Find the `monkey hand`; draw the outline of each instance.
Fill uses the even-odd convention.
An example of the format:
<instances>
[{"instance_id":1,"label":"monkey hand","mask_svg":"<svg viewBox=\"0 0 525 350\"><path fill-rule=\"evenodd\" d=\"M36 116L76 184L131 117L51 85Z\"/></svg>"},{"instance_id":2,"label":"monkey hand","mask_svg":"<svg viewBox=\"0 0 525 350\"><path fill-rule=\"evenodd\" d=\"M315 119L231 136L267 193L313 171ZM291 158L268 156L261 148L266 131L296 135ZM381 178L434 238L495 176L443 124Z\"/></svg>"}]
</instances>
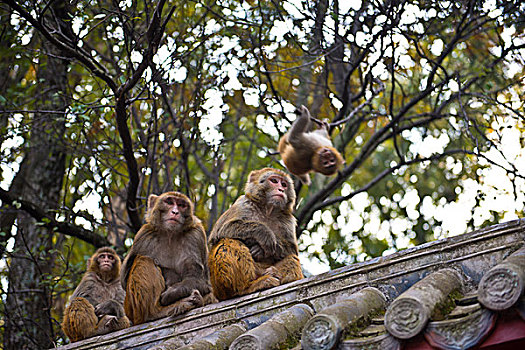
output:
<instances>
[{"instance_id":1,"label":"monkey hand","mask_svg":"<svg viewBox=\"0 0 525 350\"><path fill-rule=\"evenodd\" d=\"M187 289L180 285L174 285L169 287L161 294L160 299L160 304L163 306L169 305L181 299L190 295L191 291L187 290Z\"/></svg>"},{"instance_id":2,"label":"monkey hand","mask_svg":"<svg viewBox=\"0 0 525 350\"><path fill-rule=\"evenodd\" d=\"M105 334L114 330L118 329L119 322L117 317L113 315L105 315L99 322L96 328L95 334L100 335Z\"/></svg>"},{"instance_id":3,"label":"monkey hand","mask_svg":"<svg viewBox=\"0 0 525 350\"><path fill-rule=\"evenodd\" d=\"M264 245L258 244L253 244L250 248L250 252L254 260L258 262L264 261L268 261L275 262L281 260L282 253L282 249L276 242L272 242L269 244Z\"/></svg>"},{"instance_id":4,"label":"monkey hand","mask_svg":"<svg viewBox=\"0 0 525 350\"><path fill-rule=\"evenodd\" d=\"M112 315L108 315L106 319L106 322L104 323L104 327L108 328L115 329L118 323L118 321L117 317Z\"/></svg>"},{"instance_id":5,"label":"monkey hand","mask_svg":"<svg viewBox=\"0 0 525 350\"><path fill-rule=\"evenodd\" d=\"M281 276L277 268L273 266L271 266L265 270L263 274L263 275L267 275L272 277L278 280L279 281L281 280Z\"/></svg>"},{"instance_id":6,"label":"monkey hand","mask_svg":"<svg viewBox=\"0 0 525 350\"><path fill-rule=\"evenodd\" d=\"M260 261L264 259L265 258L265 254L264 251L260 245L256 244L250 248L250 252L252 256L252 258L256 261Z\"/></svg>"},{"instance_id":7,"label":"monkey hand","mask_svg":"<svg viewBox=\"0 0 525 350\"><path fill-rule=\"evenodd\" d=\"M114 300L110 299L103 302L99 304L95 307L95 314L100 318L105 315L113 315L119 318L123 316L124 312L123 308L121 304Z\"/></svg>"},{"instance_id":8,"label":"monkey hand","mask_svg":"<svg viewBox=\"0 0 525 350\"><path fill-rule=\"evenodd\" d=\"M250 248L250 252L255 261L260 262L264 261L266 262L275 263L281 260L285 257L284 251L282 247L274 241L269 241L266 245L262 245L256 244Z\"/></svg>"},{"instance_id":9,"label":"monkey hand","mask_svg":"<svg viewBox=\"0 0 525 350\"><path fill-rule=\"evenodd\" d=\"M277 245L274 255L272 257L275 263L276 262L283 260L286 256L285 252L282 246L281 245Z\"/></svg>"}]
</instances>

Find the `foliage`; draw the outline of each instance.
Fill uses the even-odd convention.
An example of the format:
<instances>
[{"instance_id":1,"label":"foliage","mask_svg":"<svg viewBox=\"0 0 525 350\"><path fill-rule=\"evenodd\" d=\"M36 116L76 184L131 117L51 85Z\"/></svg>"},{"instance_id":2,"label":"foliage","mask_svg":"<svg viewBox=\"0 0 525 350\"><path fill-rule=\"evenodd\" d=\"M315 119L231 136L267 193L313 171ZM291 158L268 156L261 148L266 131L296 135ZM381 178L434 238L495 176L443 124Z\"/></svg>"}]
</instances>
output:
<instances>
[{"instance_id":1,"label":"foliage","mask_svg":"<svg viewBox=\"0 0 525 350\"><path fill-rule=\"evenodd\" d=\"M148 195L175 189L189 195L196 202L196 212L209 231L216 220L242 192L249 170L269 166L284 169L276 150L278 141L294 120L294 108L304 103L318 119L329 118L334 143L347 161L339 174L332 178L316 175L308 188L296 183L298 197L297 214L301 256L308 270L321 264L334 268L523 215L525 185L523 92L525 43L523 15L525 4L518 1L397 1L393 2L295 1L272 2L223 0L134 2L84 1L67 3L63 10L69 15L72 32L56 26L46 2L2 0L0 7L1 30L0 67L5 82L0 84L0 181L1 216L32 209L23 196L13 192L13 180L27 151L32 129L40 114L55 112L40 109L34 102L47 86L36 77L50 45L61 51L61 57L69 66L67 79L72 100L63 116L66 128L59 141L67 158L59 207L38 207L61 246L56 253L52 276L54 319L59 320L64 301L80 277L86 257L102 244L110 244L124 255L141 223ZM17 231L15 226L0 237L6 270ZM63 344L59 331L53 337Z\"/></svg>"}]
</instances>

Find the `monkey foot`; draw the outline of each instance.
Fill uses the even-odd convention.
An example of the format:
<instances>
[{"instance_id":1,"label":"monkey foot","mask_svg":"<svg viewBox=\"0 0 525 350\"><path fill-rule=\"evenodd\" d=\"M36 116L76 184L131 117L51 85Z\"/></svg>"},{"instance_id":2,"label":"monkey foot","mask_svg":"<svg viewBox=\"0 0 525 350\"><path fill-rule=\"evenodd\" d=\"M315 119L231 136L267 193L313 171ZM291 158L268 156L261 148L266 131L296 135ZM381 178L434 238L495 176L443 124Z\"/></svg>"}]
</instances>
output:
<instances>
[{"instance_id":1,"label":"monkey foot","mask_svg":"<svg viewBox=\"0 0 525 350\"><path fill-rule=\"evenodd\" d=\"M268 275L263 275L263 276L254 281L250 287L247 291L246 295L253 292L262 290L267 289L278 286L280 285L280 281L276 278Z\"/></svg>"},{"instance_id":2,"label":"monkey foot","mask_svg":"<svg viewBox=\"0 0 525 350\"><path fill-rule=\"evenodd\" d=\"M219 300L217 299L213 293L209 293L203 297L203 305L206 305L219 302Z\"/></svg>"},{"instance_id":3,"label":"monkey foot","mask_svg":"<svg viewBox=\"0 0 525 350\"><path fill-rule=\"evenodd\" d=\"M173 304L173 308L170 313L170 317L174 317L187 312L190 310L203 305L204 301L202 296L198 290L193 290L189 296L182 299Z\"/></svg>"},{"instance_id":4,"label":"monkey foot","mask_svg":"<svg viewBox=\"0 0 525 350\"><path fill-rule=\"evenodd\" d=\"M273 266L271 266L265 270L263 276L265 275L268 276L272 277L280 281L280 276L277 268Z\"/></svg>"},{"instance_id":5,"label":"monkey foot","mask_svg":"<svg viewBox=\"0 0 525 350\"><path fill-rule=\"evenodd\" d=\"M199 291L197 290L193 290L191 294L186 298L188 302L192 304L195 307L199 307L203 305L204 304L204 300Z\"/></svg>"}]
</instances>

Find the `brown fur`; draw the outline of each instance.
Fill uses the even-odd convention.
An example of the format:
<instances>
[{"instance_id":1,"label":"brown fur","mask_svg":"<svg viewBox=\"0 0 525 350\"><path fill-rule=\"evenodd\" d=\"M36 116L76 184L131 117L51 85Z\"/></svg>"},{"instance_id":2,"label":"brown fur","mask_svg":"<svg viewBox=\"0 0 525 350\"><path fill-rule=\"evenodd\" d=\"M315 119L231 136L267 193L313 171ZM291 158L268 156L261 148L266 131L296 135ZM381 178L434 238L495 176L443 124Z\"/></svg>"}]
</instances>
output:
<instances>
[{"instance_id":1,"label":"brown fur","mask_svg":"<svg viewBox=\"0 0 525 350\"><path fill-rule=\"evenodd\" d=\"M88 260L88 268L81 281L72 295L71 300L64 313L62 325L62 329L72 342L78 341L95 335L99 335L129 327L130 323L123 310L124 292L120 284L119 276L120 264L120 259L117 255L114 250L108 247L104 247L97 250L93 256ZM114 263L111 270L108 272L101 271L99 266L98 259L101 253L107 253L113 255L114 259Z\"/></svg>"},{"instance_id":2,"label":"brown fur","mask_svg":"<svg viewBox=\"0 0 525 350\"><path fill-rule=\"evenodd\" d=\"M209 260L211 280L215 295L219 300L223 300L269 288L303 278L298 256L298 251L295 233L296 221L292 214L295 197L292 179L285 173L276 169L267 168L251 172L245 190L245 195L240 197L219 219L215 225L209 238L211 249ZM286 195L282 202L271 202L272 186L267 179L276 175L287 181Z\"/></svg>"},{"instance_id":3,"label":"brown fur","mask_svg":"<svg viewBox=\"0 0 525 350\"><path fill-rule=\"evenodd\" d=\"M302 182L308 185L310 184L309 172L313 171L329 176L335 174L343 162L343 158L333 146L328 133L328 125L326 124L321 128L316 130L312 130L313 126L310 118L310 114L307 108L302 106L299 115L293 124L289 132L280 139L278 148L284 163L288 170L293 174L299 177Z\"/></svg>"},{"instance_id":4,"label":"brown fur","mask_svg":"<svg viewBox=\"0 0 525 350\"><path fill-rule=\"evenodd\" d=\"M145 225L140 229L128 254L123 264L121 276L121 282L126 291L126 298L124 304L125 312L135 325L164 317L180 315L196 307L216 301L211 291L207 262L208 254L205 231L199 219L193 215L193 205L187 196L177 192L168 192L159 196L151 195L148 201L148 212ZM180 213L179 222L173 222L168 220L171 210L169 200L185 201L186 207L178 209Z\"/></svg>"}]
</instances>

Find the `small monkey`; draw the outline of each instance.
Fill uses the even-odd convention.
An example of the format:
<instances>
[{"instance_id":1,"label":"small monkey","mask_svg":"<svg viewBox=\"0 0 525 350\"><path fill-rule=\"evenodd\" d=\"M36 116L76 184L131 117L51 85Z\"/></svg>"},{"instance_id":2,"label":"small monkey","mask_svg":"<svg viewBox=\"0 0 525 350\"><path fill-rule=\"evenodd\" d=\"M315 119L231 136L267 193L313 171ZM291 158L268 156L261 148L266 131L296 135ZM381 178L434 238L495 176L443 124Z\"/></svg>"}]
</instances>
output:
<instances>
[{"instance_id":1,"label":"small monkey","mask_svg":"<svg viewBox=\"0 0 525 350\"><path fill-rule=\"evenodd\" d=\"M114 250L108 247L104 247L97 250L89 260L87 270L72 296L69 304L65 310L62 325L63 332L74 342L96 335L100 335L126 328L130 326L130 322L124 312L123 305L125 293L120 284L119 274L120 268L120 259Z\"/></svg>"},{"instance_id":2,"label":"small monkey","mask_svg":"<svg viewBox=\"0 0 525 350\"><path fill-rule=\"evenodd\" d=\"M343 159L339 152L333 147L328 131L328 124L326 123L319 129L313 130L310 113L305 106L301 106L298 116L287 133L280 139L278 149L285 165L290 172L299 177L300 181L306 185L310 185L309 171L315 171L327 176L335 174L343 162Z\"/></svg>"},{"instance_id":3,"label":"small monkey","mask_svg":"<svg viewBox=\"0 0 525 350\"><path fill-rule=\"evenodd\" d=\"M122 286L126 291L124 306L126 314L135 325L168 316L177 316L194 308L216 301L212 293L207 263L208 255L205 232L200 220L193 213L193 205L187 196L178 192L167 192L159 196L149 195L146 222L139 231L130 250L123 263L121 275Z\"/></svg>"},{"instance_id":4,"label":"small monkey","mask_svg":"<svg viewBox=\"0 0 525 350\"><path fill-rule=\"evenodd\" d=\"M233 205L219 218L210 235L209 242L211 249L209 259L211 281L215 295L220 301L273 287L303 278L298 256L298 250L295 232L296 220L292 213L295 200L295 193L292 179L285 173L277 169L266 168L250 172L244 195L239 197Z\"/></svg>"}]
</instances>

